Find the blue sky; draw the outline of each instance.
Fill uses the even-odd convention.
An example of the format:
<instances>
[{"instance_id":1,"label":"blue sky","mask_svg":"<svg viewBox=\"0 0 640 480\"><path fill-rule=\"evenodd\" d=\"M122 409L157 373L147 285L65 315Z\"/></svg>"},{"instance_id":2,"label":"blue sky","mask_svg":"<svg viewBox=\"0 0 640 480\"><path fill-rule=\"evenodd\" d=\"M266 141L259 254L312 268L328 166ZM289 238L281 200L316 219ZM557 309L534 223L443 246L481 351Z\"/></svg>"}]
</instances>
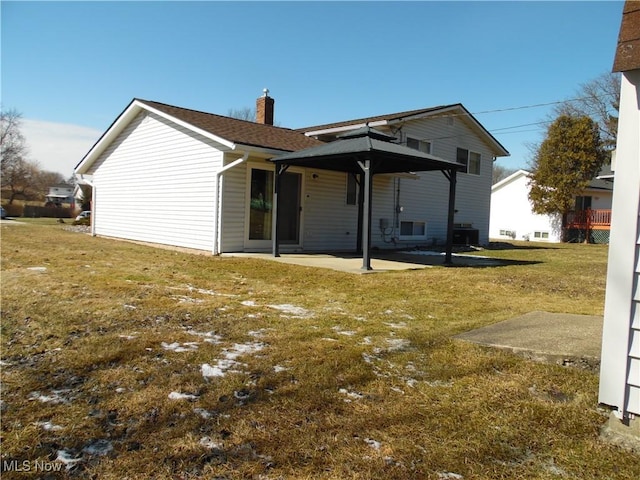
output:
<instances>
[{"instance_id":1,"label":"blue sky","mask_svg":"<svg viewBox=\"0 0 640 480\"><path fill-rule=\"evenodd\" d=\"M252 107L265 86L275 99L276 124L292 128L460 102L512 153L497 163L509 168L526 167L530 153L526 145L543 139L545 125L527 125L547 120L551 105L524 108L573 98L581 85L611 70L623 5L621 1L589 2L156 2L21 2L1 1L2 108L21 111L24 121L23 127L33 158L45 169L71 175L73 167L134 97L225 115L232 109Z\"/></svg>"}]
</instances>

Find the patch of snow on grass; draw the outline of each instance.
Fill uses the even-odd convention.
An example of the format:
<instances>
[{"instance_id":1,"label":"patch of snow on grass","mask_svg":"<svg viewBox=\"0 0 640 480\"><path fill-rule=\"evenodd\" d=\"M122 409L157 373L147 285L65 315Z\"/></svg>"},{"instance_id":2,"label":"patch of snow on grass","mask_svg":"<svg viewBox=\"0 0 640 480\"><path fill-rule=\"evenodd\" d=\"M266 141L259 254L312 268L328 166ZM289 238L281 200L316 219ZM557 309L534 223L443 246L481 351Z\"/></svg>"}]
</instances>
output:
<instances>
[{"instance_id":1,"label":"patch of snow on grass","mask_svg":"<svg viewBox=\"0 0 640 480\"><path fill-rule=\"evenodd\" d=\"M222 340L222 336L218 335L214 331L204 332L199 332L188 328L185 332L191 335L203 338L205 342L215 344L219 344Z\"/></svg>"},{"instance_id":2,"label":"patch of snow on grass","mask_svg":"<svg viewBox=\"0 0 640 480\"><path fill-rule=\"evenodd\" d=\"M278 373L283 372L289 370L288 368L279 365L275 365L273 368L275 373Z\"/></svg>"},{"instance_id":3,"label":"patch of snow on grass","mask_svg":"<svg viewBox=\"0 0 640 480\"><path fill-rule=\"evenodd\" d=\"M392 328L400 329L405 328L407 328L407 324L405 322L401 322L397 323L388 322L384 324Z\"/></svg>"},{"instance_id":4,"label":"patch of snow on grass","mask_svg":"<svg viewBox=\"0 0 640 480\"><path fill-rule=\"evenodd\" d=\"M213 441L210 437L206 436L200 439L199 444L204 447L211 450L216 449L220 450L221 448L222 450L222 445Z\"/></svg>"},{"instance_id":5,"label":"patch of snow on grass","mask_svg":"<svg viewBox=\"0 0 640 480\"><path fill-rule=\"evenodd\" d=\"M99 455L101 456L108 455L114 448L112 444L109 440L104 439L100 439L92 442L83 448L82 452L92 455Z\"/></svg>"},{"instance_id":6,"label":"patch of snow on grass","mask_svg":"<svg viewBox=\"0 0 640 480\"><path fill-rule=\"evenodd\" d=\"M380 449L382 445L381 442L372 439L366 438L363 440L372 448L376 450L378 450Z\"/></svg>"},{"instance_id":7,"label":"patch of snow on grass","mask_svg":"<svg viewBox=\"0 0 640 480\"><path fill-rule=\"evenodd\" d=\"M240 344L236 344L230 349L224 349L223 354L224 358L218 359L216 365L203 364L201 367L201 372L204 378L215 377L223 377L227 372L234 373L242 373L238 370L231 370L232 368L243 365L235 360L240 356L253 354L263 349L266 345L261 342L249 342L251 343Z\"/></svg>"},{"instance_id":8,"label":"patch of snow on grass","mask_svg":"<svg viewBox=\"0 0 640 480\"><path fill-rule=\"evenodd\" d=\"M43 403L59 404L64 403L69 403L69 400L62 396L64 394L69 392L68 388L61 390L52 390L51 395L44 395L37 391L31 392L28 397L29 400L37 400Z\"/></svg>"},{"instance_id":9,"label":"patch of snow on grass","mask_svg":"<svg viewBox=\"0 0 640 480\"><path fill-rule=\"evenodd\" d=\"M213 413L205 409L201 408L194 408L193 411L194 413L198 414L201 418L206 419L210 419L214 417Z\"/></svg>"},{"instance_id":10,"label":"patch of snow on grass","mask_svg":"<svg viewBox=\"0 0 640 480\"><path fill-rule=\"evenodd\" d=\"M74 458L73 454L67 450L58 450L57 455L55 461L63 463L66 467L66 471L72 469L75 465L77 463L82 461L82 458Z\"/></svg>"},{"instance_id":11,"label":"patch of snow on grass","mask_svg":"<svg viewBox=\"0 0 640 480\"><path fill-rule=\"evenodd\" d=\"M162 349L173 351L179 353L186 352L190 352L194 351L198 349L198 344L195 342L188 342L181 344L176 342L169 344L165 342L161 342Z\"/></svg>"},{"instance_id":12,"label":"patch of snow on grass","mask_svg":"<svg viewBox=\"0 0 640 480\"><path fill-rule=\"evenodd\" d=\"M446 480L452 479L457 480L459 480L465 478L461 475L456 473L450 472L438 472L437 474L439 479Z\"/></svg>"},{"instance_id":13,"label":"patch of snow on grass","mask_svg":"<svg viewBox=\"0 0 640 480\"><path fill-rule=\"evenodd\" d=\"M389 345L388 349L387 350L391 352L396 351L402 350L406 348L410 345L410 341L406 339L386 339L386 341Z\"/></svg>"},{"instance_id":14,"label":"patch of snow on grass","mask_svg":"<svg viewBox=\"0 0 640 480\"><path fill-rule=\"evenodd\" d=\"M346 389L342 388L340 390L339 388L339 393L345 395L350 398L352 399L359 400L365 397L364 396L364 395L360 393L356 392L351 392ZM345 399L345 401L351 401L346 399Z\"/></svg>"},{"instance_id":15,"label":"patch of snow on grass","mask_svg":"<svg viewBox=\"0 0 640 480\"><path fill-rule=\"evenodd\" d=\"M169 399L176 400L187 400L192 401L197 399L198 397L197 395L189 394L185 394L173 391L168 396Z\"/></svg>"},{"instance_id":16,"label":"patch of snow on grass","mask_svg":"<svg viewBox=\"0 0 640 480\"><path fill-rule=\"evenodd\" d=\"M28 267L27 270L38 272L45 272L47 271L47 267L39 266L35 266L37 267Z\"/></svg>"},{"instance_id":17,"label":"patch of snow on grass","mask_svg":"<svg viewBox=\"0 0 640 480\"><path fill-rule=\"evenodd\" d=\"M45 421L47 422L36 422L36 425L41 427L46 431L58 431L63 429L64 427L54 424L49 421Z\"/></svg>"},{"instance_id":18,"label":"patch of snow on grass","mask_svg":"<svg viewBox=\"0 0 640 480\"><path fill-rule=\"evenodd\" d=\"M239 303L244 306L253 307L257 306L255 301L251 300L246 300Z\"/></svg>"},{"instance_id":19,"label":"patch of snow on grass","mask_svg":"<svg viewBox=\"0 0 640 480\"><path fill-rule=\"evenodd\" d=\"M280 311L284 313L293 315L293 318L308 318L313 316L313 312L311 312L305 308L289 304L281 304L279 305L266 305L269 307Z\"/></svg>"}]
</instances>

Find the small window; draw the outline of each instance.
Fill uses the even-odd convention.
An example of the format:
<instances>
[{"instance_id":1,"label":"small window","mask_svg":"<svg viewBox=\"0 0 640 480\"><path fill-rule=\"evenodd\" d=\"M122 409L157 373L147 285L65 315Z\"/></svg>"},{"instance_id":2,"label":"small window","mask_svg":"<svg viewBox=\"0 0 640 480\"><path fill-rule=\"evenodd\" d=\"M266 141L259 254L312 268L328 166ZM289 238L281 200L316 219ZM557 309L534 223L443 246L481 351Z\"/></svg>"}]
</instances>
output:
<instances>
[{"instance_id":1,"label":"small window","mask_svg":"<svg viewBox=\"0 0 640 480\"><path fill-rule=\"evenodd\" d=\"M481 154L474 152L469 152L469 158L468 173L478 175L480 175L481 159Z\"/></svg>"},{"instance_id":2,"label":"small window","mask_svg":"<svg viewBox=\"0 0 640 480\"><path fill-rule=\"evenodd\" d=\"M418 150L424 153L431 154L431 146L432 148L431 142L416 139L411 137L407 137L407 147L413 149Z\"/></svg>"},{"instance_id":3,"label":"small window","mask_svg":"<svg viewBox=\"0 0 640 480\"><path fill-rule=\"evenodd\" d=\"M476 152L471 152L467 149L457 148L456 161L461 164L465 166L464 173L472 174L476 175L480 175L481 159L481 155Z\"/></svg>"},{"instance_id":4,"label":"small window","mask_svg":"<svg viewBox=\"0 0 640 480\"><path fill-rule=\"evenodd\" d=\"M426 238L426 223L423 221L400 221L400 240L422 239Z\"/></svg>"},{"instance_id":5,"label":"small window","mask_svg":"<svg viewBox=\"0 0 640 480\"><path fill-rule=\"evenodd\" d=\"M548 239L549 237L549 232L543 231L535 231L534 234L534 238L539 239Z\"/></svg>"},{"instance_id":6,"label":"small window","mask_svg":"<svg viewBox=\"0 0 640 480\"><path fill-rule=\"evenodd\" d=\"M355 175L351 174L352 173L347 173L346 194L346 205L357 205L358 193L358 185L356 181Z\"/></svg>"}]
</instances>

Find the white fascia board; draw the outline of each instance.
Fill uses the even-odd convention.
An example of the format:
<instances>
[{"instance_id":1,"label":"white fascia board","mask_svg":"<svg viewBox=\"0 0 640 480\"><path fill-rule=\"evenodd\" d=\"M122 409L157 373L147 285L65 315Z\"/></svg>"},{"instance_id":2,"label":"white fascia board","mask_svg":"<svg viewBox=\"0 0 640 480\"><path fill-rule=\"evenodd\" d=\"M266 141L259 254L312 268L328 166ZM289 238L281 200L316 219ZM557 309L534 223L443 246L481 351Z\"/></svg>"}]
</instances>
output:
<instances>
[{"instance_id":1,"label":"white fascia board","mask_svg":"<svg viewBox=\"0 0 640 480\"><path fill-rule=\"evenodd\" d=\"M388 120L382 120L374 122L353 124L336 127L331 128L305 132L305 136L309 136L324 135L329 134L340 133L353 130L367 126L374 127L383 126L388 124Z\"/></svg>"}]
</instances>

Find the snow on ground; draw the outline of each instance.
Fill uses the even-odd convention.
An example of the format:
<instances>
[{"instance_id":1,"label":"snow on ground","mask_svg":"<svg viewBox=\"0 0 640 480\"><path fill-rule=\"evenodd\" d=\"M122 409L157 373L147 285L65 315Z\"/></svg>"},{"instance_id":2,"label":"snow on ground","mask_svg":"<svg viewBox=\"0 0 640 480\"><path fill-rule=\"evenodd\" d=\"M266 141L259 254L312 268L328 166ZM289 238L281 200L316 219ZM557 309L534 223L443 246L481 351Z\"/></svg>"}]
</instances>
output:
<instances>
[{"instance_id":1,"label":"snow on ground","mask_svg":"<svg viewBox=\"0 0 640 480\"><path fill-rule=\"evenodd\" d=\"M188 342L180 344L181 343L176 342L169 344L165 342L161 342L162 349L173 351L179 353L186 352L190 352L194 351L198 349L198 342Z\"/></svg>"},{"instance_id":2,"label":"snow on ground","mask_svg":"<svg viewBox=\"0 0 640 480\"><path fill-rule=\"evenodd\" d=\"M44 395L37 391L31 392L28 397L29 400L37 400L43 403L59 404L64 403L69 403L69 399L64 395L69 393L71 389L60 389L58 390L52 390L50 395Z\"/></svg>"},{"instance_id":3,"label":"snow on ground","mask_svg":"<svg viewBox=\"0 0 640 480\"><path fill-rule=\"evenodd\" d=\"M297 306L289 304L281 304L277 305L267 305L267 307L275 309L281 311L282 313L291 315L290 319L291 318L308 318L314 316L314 313L302 307Z\"/></svg>"},{"instance_id":4,"label":"snow on ground","mask_svg":"<svg viewBox=\"0 0 640 480\"><path fill-rule=\"evenodd\" d=\"M197 395L181 393L179 392L172 391L168 396L169 399L176 400L194 400L199 399Z\"/></svg>"},{"instance_id":5,"label":"snow on ground","mask_svg":"<svg viewBox=\"0 0 640 480\"><path fill-rule=\"evenodd\" d=\"M225 376L227 372L232 373L242 373L238 369L247 365L237 362L238 358L244 355L250 355L262 350L266 345L261 342L249 342L242 344L234 344L233 347L223 350L223 358L217 360L216 365L205 364L201 365L201 372L204 378L220 377Z\"/></svg>"}]
</instances>

